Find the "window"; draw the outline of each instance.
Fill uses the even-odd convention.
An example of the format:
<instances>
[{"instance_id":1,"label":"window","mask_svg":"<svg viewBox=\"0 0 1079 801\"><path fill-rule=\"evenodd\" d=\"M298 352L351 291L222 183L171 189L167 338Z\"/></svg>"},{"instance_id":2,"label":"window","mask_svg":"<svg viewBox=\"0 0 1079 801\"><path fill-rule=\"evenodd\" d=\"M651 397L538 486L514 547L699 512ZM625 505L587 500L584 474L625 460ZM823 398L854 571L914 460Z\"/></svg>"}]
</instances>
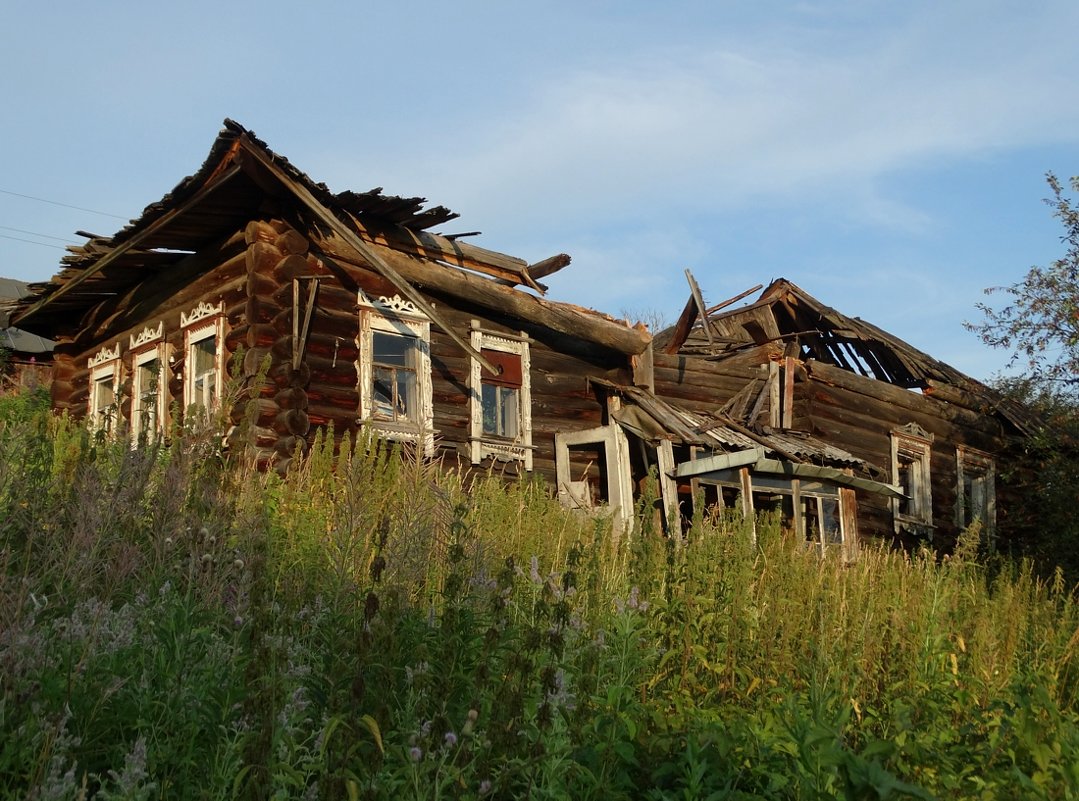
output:
<instances>
[{"instance_id":1,"label":"window","mask_svg":"<svg viewBox=\"0 0 1079 801\"><path fill-rule=\"evenodd\" d=\"M412 304L396 296L392 299L382 297L375 301L370 300L361 292L359 296L360 316L359 360L358 364L360 405L359 421L370 425L391 439L422 443L426 454L433 453L432 391L429 342L430 338L430 323Z\"/></svg>"},{"instance_id":2,"label":"window","mask_svg":"<svg viewBox=\"0 0 1079 801\"><path fill-rule=\"evenodd\" d=\"M104 347L88 362L89 372L88 426L91 432L106 435L114 433L119 419L118 396L120 373L120 343L113 348Z\"/></svg>"},{"instance_id":3,"label":"window","mask_svg":"<svg viewBox=\"0 0 1079 801\"><path fill-rule=\"evenodd\" d=\"M506 461L520 461L525 470L532 470L532 445L529 340L525 334L516 335L487 332L479 329L479 321L472 320L471 345L499 371L496 376L484 369L476 359L472 359L469 379L470 397L470 446L472 463L477 464L488 458Z\"/></svg>"},{"instance_id":4,"label":"window","mask_svg":"<svg viewBox=\"0 0 1079 801\"><path fill-rule=\"evenodd\" d=\"M189 315L181 314L181 324L184 330L185 355L184 370L184 409L194 408L208 413L215 409L223 392L225 359L224 354L224 323L223 302L215 306L203 302Z\"/></svg>"},{"instance_id":5,"label":"window","mask_svg":"<svg viewBox=\"0 0 1079 801\"><path fill-rule=\"evenodd\" d=\"M893 430L891 436L892 467L893 483L900 488L905 497L893 500L893 514L896 533L906 530L930 535L933 524L933 517L930 468L932 435L913 422L906 426Z\"/></svg>"},{"instance_id":6,"label":"window","mask_svg":"<svg viewBox=\"0 0 1079 801\"><path fill-rule=\"evenodd\" d=\"M166 362L163 335L163 322L156 329L147 327L137 336L131 335L130 346L132 353L132 400L130 426L132 440L137 443L140 438L152 436L163 431L167 404L167 378L164 371Z\"/></svg>"},{"instance_id":7,"label":"window","mask_svg":"<svg viewBox=\"0 0 1079 801\"><path fill-rule=\"evenodd\" d=\"M959 447L957 451L957 490L956 521L959 528L965 528L976 520L980 521L987 535L991 538L995 529L995 465L991 455L966 447Z\"/></svg>"}]
</instances>

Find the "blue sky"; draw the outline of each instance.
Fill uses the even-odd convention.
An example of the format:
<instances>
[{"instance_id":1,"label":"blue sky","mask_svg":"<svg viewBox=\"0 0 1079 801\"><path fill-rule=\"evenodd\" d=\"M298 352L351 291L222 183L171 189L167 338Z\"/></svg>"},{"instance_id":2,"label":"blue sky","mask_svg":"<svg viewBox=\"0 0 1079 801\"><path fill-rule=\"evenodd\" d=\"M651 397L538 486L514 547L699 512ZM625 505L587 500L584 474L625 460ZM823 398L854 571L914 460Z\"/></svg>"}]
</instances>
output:
<instances>
[{"instance_id":1,"label":"blue sky","mask_svg":"<svg viewBox=\"0 0 1079 801\"><path fill-rule=\"evenodd\" d=\"M1046 206L1044 173L1078 174L1079 116L1079 2L1038 2L613 2L316 2L37 3L11 1L0 7L0 93L5 105L0 140L0 274L32 281L49 278L77 228L109 235L200 165L225 116L238 120L305 172L336 190L384 187L388 193L424 196L463 215L442 232L483 231L473 242L534 261L565 251L573 265L549 279L552 297L608 311L674 320L689 295L683 271L691 268L710 304L783 276L845 313L865 318L976 377L987 378L1007 362L963 329L985 287L1016 282L1032 264L1045 264L1062 254L1061 229ZM108 216L25 199L27 195L116 215Z\"/></svg>"}]
</instances>

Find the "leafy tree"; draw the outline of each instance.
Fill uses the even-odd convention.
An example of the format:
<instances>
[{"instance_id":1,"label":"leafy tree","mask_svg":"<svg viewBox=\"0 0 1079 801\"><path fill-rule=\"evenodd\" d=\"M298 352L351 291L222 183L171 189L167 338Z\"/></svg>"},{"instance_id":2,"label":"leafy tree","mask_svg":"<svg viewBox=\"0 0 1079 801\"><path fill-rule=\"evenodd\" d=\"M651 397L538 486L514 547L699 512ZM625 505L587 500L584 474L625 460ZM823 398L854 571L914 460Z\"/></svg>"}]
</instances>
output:
<instances>
[{"instance_id":1,"label":"leafy tree","mask_svg":"<svg viewBox=\"0 0 1079 801\"><path fill-rule=\"evenodd\" d=\"M1052 173L1047 173L1047 179L1053 195L1045 200L1066 229L1061 241L1067 245L1067 253L1047 267L1032 266L1023 280L1010 286L987 288L985 294L1006 296L1008 303L998 310L985 302L977 307L984 315L983 323L966 323L967 328L976 333L989 346L1012 350L1011 365L1025 363L1027 375L1034 379L1047 382L1070 394L1079 394L1079 205L1065 194L1064 184ZM1079 192L1079 177L1073 177L1069 182L1072 191Z\"/></svg>"},{"instance_id":2,"label":"leafy tree","mask_svg":"<svg viewBox=\"0 0 1079 801\"><path fill-rule=\"evenodd\" d=\"M965 325L990 346L1011 350L1010 366L1023 366L1022 375L998 378L995 388L1033 411L1043 423L1036 434L1022 442L1026 457L1002 467L1002 476L1017 492L1008 509L1008 529L1017 535L1010 544L1016 552L1033 558L1043 570L1062 567L1069 583L1079 581L1079 518L1075 513L1079 483L1079 203L1065 194L1066 186L1051 172L1046 177L1053 195L1045 200L1064 227L1065 254L1046 267L1031 267L1022 281L1010 286L985 289L987 295L1005 296L1008 303L999 309L987 304L977 304L985 320ZM1073 192L1079 192L1079 176L1067 182Z\"/></svg>"}]
</instances>

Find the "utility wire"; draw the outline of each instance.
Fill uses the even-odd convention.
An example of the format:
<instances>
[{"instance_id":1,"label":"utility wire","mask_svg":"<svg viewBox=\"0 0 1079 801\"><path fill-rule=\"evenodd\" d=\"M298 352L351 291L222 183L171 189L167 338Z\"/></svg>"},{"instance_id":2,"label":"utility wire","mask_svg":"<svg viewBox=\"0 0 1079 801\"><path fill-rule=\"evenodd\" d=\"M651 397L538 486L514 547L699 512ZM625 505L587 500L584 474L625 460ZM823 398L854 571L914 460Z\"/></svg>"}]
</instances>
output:
<instances>
[{"instance_id":1,"label":"utility wire","mask_svg":"<svg viewBox=\"0 0 1079 801\"><path fill-rule=\"evenodd\" d=\"M23 242L62 250L66 250L65 247L48 243L39 242L23 238L0 234L0 238Z\"/></svg>"},{"instance_id":2,"label":"utility wire","mask_svg":"<svg viewBox=\"0 0 1079 801\"><path fill-rule=\"evenodd\" d=\"M26 234L33 236L65 242L65 243L70 241L69 239L18 228L8 226L0 225L0 229Z\"/></svg>"},{"instance_id":3,"label":"utility wire","mask_svg":"<svg viewBox=\"0 0 1079 801\"><path fill-rule=\"evenodd\" d=\"M119 219L126 220L127 218L123 216L82 207L38 197L7 190L0 188L0 193L32 200L53 205L86 212Z\"/></svg>"}]
</instances>

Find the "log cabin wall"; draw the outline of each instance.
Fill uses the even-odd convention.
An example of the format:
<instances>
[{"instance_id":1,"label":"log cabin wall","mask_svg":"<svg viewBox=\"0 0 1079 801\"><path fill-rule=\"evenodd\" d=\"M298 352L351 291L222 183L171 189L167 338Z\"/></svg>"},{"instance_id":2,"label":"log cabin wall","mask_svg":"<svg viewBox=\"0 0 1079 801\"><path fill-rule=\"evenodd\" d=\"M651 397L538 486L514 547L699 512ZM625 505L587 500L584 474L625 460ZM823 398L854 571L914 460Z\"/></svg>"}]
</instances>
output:
<instances>
[{"instance_id":1,"label":"log cabin wall","mask_svg":"<svg viewBox=\"0 0 1079 801\"><path fill-rule=\"evenodd\" d=\"M174 268L139 283L125 296L104 300L83 319L84 326L76 335L59 341L52 390L53 406L59 410L65 410L80 418L87 413L90 387L89 360L104 348L119 348L121 371L118 411L127 420L130 416L131 402L127 384L132 368L131 338L140 336L146 328L161 325L164 341L171 355L165 376L168 398L174 402L183 397L184 338L180 317L204 303L222 307L229 321L241 319L246 305L247 249L241 230L218 245L186 259ZM229 359L243 341L243 327L226 326L224 358Z\"/></svg>"},{"instance_id":2,"label":"log cabin wall","mask_svg":"<svg viewBox=\"0 0 1079 801\"><path fill-rule=\"evenodd\" d=\"M804 402L808 431L864 460L879 470L880 480L893 482L891 459L891 432L913 422L932 435L930 471L934 544L947 547L958 534L955 512L958 499L957 472L957 449L966 446L991 454L998 463L1009 458L1010 441L999 418L977 412L826 364L810 360L806 365L808 380L796 386ZM896 540L891 503L877 495L859 497L859 533L891 541ZM996 496L1006 498L1007 487L997 483ZM903 537L899 537L906 545L911 543Z\"/></svg>"},{"instance_id":3,"label":"log cabin wall","mask_svg":"<svg viewBox=\"0 0 1079 801\"><path fill-rule=\"evenodd\" d=\"M443 321L464 336L476 325L485 332L527 337L529 345L533 474L555 482L554 433L594 428L606 423L603 403L588 380L591 375L626 384L631 378L628 357L582 340L561 335L531 321L516 319L438 291L426 295ZM336 433L356 431L360 403L357 372L359 320L357 293L362 290L370 298L394 297L398 291L372 269L319 253L319 267L328 277L320 286L305 359L310 368L309 410L312 426L333 422ZM439 456L453 464L470 465L470 394L468 383L471 358L439 325L431 325L430 348L434 429ZM524 473L521 461L485 459L476 467L512 476ZM601 468L595 461L582 456L570 459L573 475L599 479Z\"/></svg>"}]
</instances>

